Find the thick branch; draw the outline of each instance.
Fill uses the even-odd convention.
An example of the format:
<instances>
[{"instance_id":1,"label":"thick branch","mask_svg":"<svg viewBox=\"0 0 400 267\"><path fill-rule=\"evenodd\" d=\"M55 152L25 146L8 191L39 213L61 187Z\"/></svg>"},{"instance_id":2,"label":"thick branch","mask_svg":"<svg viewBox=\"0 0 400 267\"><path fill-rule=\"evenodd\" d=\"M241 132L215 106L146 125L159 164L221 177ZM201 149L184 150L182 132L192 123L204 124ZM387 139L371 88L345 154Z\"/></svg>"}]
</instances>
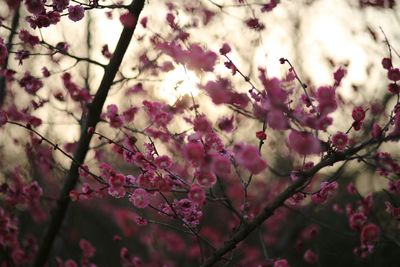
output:
<instances>
[{"instance_id":1,"label":"thick branch","mask_svg":"<svg viewBox=\"0 0 400 267\"><path fill-rule=\"evenodd\" d=\"M34 263L33 266L38 267L43 266L46 262L56 236L61 226L70 202L69 196L69 192L74 189L78 179L78 171L79 165L74 162L83 163L89 148L91 136L88 132L88 128L91 127L95 128L100 119L102 109L110 88L131 40L135 27L130 28L125 27L121 34L114 54L106 68L98 90L88 110L87 120L83 124L80 137L74 156L74 161L72 164L66 177L65 182L58 199L58 205L53 211L49 225L46 231ZM129 6L129 10L137 19L144 5L144 0L136 0Z\"/></svg>"},{"instance_id":2,"label":"thick branch","mask_svg":"<svg viewBox=\"0 0 400 267\"><path fill-rule=\"evenodd\" d=\"M372 139L358 146L349 149L343 153L334 153L325 157L324 159L308 171L301 173L300 177L283 192L275 198L273 202L266 206L254 220L247 224L232 236L230 240L224 243L224 246L216 250L212 256L211 256L204 262L203 267L212 266L220 260L228 252L234 249L242 241L255 230L265 221L274 214L275 210L284 205L284 202L294 194L312 177L320 170L328 166L331 166L337 162L345 160L365 148L372 145L382 142L395 140L399 139L399 136L389 136L389 137L377 139Z\"/></svg>"}]
</instances>

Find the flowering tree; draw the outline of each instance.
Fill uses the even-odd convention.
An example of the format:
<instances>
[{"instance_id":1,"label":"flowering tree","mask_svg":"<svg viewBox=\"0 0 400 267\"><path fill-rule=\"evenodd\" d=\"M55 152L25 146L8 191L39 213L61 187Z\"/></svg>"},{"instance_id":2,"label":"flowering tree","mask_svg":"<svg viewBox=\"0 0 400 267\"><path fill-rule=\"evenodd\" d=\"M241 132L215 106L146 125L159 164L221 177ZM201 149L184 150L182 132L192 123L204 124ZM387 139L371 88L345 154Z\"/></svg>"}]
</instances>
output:
<instances>
[{"instance_id":1,"label":"flowering tree","mask_svg":"<svg viewBox=\"0 0 400 267\"><path fill-rule=\"evenodd\" d=\"M400 164L398 160L398 143L400 136L400 70L396 65L400 56L385 33L367 29L385 54L378 62L383 78L380 93L355 103L341 96L347 73L346 66L336 66L331 78L322 86L305 80L289 58L272 55L286 72L280 77L273 77L259 62L250 62L249 72L235 61L235 44L219 37L214 40L217 48L213 49L193 37L203 27L207 36L225 12L232 17L232 8L238 12L241 29L252 33L259 42L263 42L262 33L269 27L262 21L285 4L274 0L252 3L242 0L219 3L210 0L173 2L135 0L131 2L56 0L6 0L2 5L0 48L1 77L0 82L1 185L0 190L0 260L2 266L181 266L335 266L339 258L347 265L396 266L400 248L399 225ZM184 77L166 89L179 92L180 87L190 87L171 101L161 97L163 85L170 75L180 68ZM354 7L361 12L372 7L379 11L396 11L395 1L360 1ZM92 24L107 19L118 23L115 29L103 27L108 41L98 41ZM359 184L361 170L363 176L370 176L380 184L374 188ZM122 30L114 45L110 39L117 29Z\"/></svg>"}]
</instances>

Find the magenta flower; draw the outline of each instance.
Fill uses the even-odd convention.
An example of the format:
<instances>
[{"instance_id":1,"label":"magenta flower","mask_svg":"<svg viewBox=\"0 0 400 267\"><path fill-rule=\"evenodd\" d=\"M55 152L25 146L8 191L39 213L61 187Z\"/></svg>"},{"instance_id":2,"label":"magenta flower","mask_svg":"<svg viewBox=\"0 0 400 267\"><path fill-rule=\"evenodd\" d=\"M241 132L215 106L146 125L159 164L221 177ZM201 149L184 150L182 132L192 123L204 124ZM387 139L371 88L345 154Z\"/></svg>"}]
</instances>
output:
<instances>
[{"instance_id":1,"label":"magenta flower","mask_svg":"<svg viewBox=\"0 0 400 267\"><path fill-rule=\"evenodd\" d=\"M200 205L202 205L205 201L206 197L205 192L199 185L195 184L191 187L191 188L188 194L189 199L190 199L194 202Z\"/></svg>"},{"instance_id":2,"label":"magenta flower","mask_svg":"<svg viewBox=\"0 0 400 267\"><path fill-rule=\"evenodd\" d=\"M81 20L84 16L84 8L80 5L77 5L73 6L69 6L68 9L68 18L73 21L76 22Z\"/></svg>"},{"instance_id":3,"label":"magenta flower","mask_svg":"<svg viewBox=\"0 0 400 267\"><path fill-rule=\"evenodd\" d=\"M301 155L320 154L321 150L320 140L315 137L311 134L306 132L291 131L288 138L288 144L290 148Z\"/></svg>"},{"instance_id":4,"label":"magenta flower","mask_svg":"<svg viewBox=\"0 0 400 267\"><path fill-rule=\"evenodd\" d=\"M136 207L141 209L145 208L149 205L150 201L149 199L149 195L145 189L139 188L137 189L135 189L135 190L132 194L129 200Z\"/></svg>"},{"instance_id":5,"label":"magenta flower","mask_svg":"<svg viewBox=\"0 0 400 267\"><path fill-rule=\"evenodd\" d=\"M257 174L263 171L267 166L266 162L262 159L260 154L257 148L254 146L246 144L239 144L234 147L235 158L238 164L243 166L253 174Z\"/></svg>"},{"instance_id":6,"label":"magenta flower","mask_svg":"<svg viewBox=\"0 0 400 267\"><path fill-rule=\"evenodd\" d=\"M344 151L347 145L349 140L347 134L346 134L342 132L338 131L332 137L332 143L338 151Z\"/></svg>"},{"instance_id":7,"label":"magenta flower","mask_svg":"<svg viewBox=\"0 0 400 267\"><path fill-rule=\"evenodd\" d=\"M380 234L380 230L378 226L372 223L371 223L364 226L361 231L361 243L364 244L370 244L376 242L378 239Z\"/></svg>"}]
</instances>

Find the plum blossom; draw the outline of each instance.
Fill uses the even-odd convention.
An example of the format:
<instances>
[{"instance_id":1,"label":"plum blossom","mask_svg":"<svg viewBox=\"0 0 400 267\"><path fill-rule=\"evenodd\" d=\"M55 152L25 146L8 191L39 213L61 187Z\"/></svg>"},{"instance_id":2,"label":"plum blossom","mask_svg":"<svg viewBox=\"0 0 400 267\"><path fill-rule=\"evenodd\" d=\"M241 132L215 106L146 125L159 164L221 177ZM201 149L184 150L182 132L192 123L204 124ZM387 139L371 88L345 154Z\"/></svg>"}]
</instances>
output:
<instances>
[{"instance_id":1,"label":"plum blossom","mask_svg":"<svg viewBox=\"0 0 400 267\"><path fill-rule=\"evenodd\" d=\"M169 43L163 42L165 43L159 43L157 46L158 49L170 56L177 62L186 65L188 69L196 71L207 71L205 72L213 71L217 58L217 54L211 51L207 51L197 44L190 44L189 49L183 49L180 45L173 42Z\"/></svg>"},{"instance_id":2,"label":"plum blossom","mask_svg":"<svg viewBox=\"0 0 400 267\"><path fill-rule=\"evenodd\" d=\"M96 250L90 242L84 239L81 239L79 243L79 245L83 253L83 255L85 258L89 258L93 257L96 251Z\"/></svg>"},{"instance_id":3,"label":"plum blossom","mask_svg":"<svg viewBox=\"0 0 400 267\"><path fill-rule=\"evenodd\" d=\"M278 259L280 260L275 260L274 263L273 267L290 267L290 266L287 261L286 259Z\"/></svg>"},{"instance_id":4,"label":"plum blossom","mask_svg":"<svg viewBox=\"0 0 400 267\"><path fill-rule=\"evenodd\" d=\"M311 201L312 199L313 203L320 204L324 203L328 198L328 197L332 195L334 191L336 191L338 187L338 183L335 181L333 182L322 182L320 186L320 190L317 192L311 195Z\"/></svg>"},{"instance_id":5,"label":"plum blossom","mask_svg":"<svg viewBox=\"0 0 400 267\"><path fill-rule=\"evenodd\" d=\"M84 8L80 5L77 5L73 6L69 6L68 9L68 18L73 21L76 22L81 20L84 16L84 12L85 12Z\"/></svg>"},{"instance_id":6,"label":"plum blossom","mask_svg":"<svg viewBox=\"0 0 400 267\"><path fill-rule=\"evenodd\" d=\"M380 234L380 230L378 226L372 223L369 223L362 228L361 233L361 242L362 244L367 245L376 242L378 239Z\"/></svg>"},{"instance_id":7,"label":"plum blossom","mask_svg":"<svg viewBox=\"0 0 400 267\"><path fill-rule=\"evenodd\" d=\"M199 164L203 162L205 154L204 148L202 143L201 142L191 141L186 144L186 145L183 152L186 159L187 159L194 164L198 165Z\"/></svg>"},{"instance_id":8,"label":"plum blossom","mask_svg":"<svg viewBox=\"0 0 400 267\"><path fill-rule=\"evenodd\" d=\"M293 129L289 135L288 140L288 144L290 148L301 155L319 154L321 151L321 147L320 140L319 140L311 134L306 132L302 132L294 131Z\"/></svg>"},{"instance_id":9,"label":"plum blossom","mask_svg":"<svg viewBox=\"0 0 400 267\"><path fill-rule=\"evenodd\" d=\"M365 112L363 108L359 106L357 107L355 107L352 112L352 117L354 120L355 121L360 122L364 120L365 118Z\"/></svg>"},{"instance_id":10,"label":"plum blossom","mask_svg":"<svg viewBox=\"0 0 400 267\"><path fill-rule=\"evenodd\" d=\"M124 27L130 28L134 28L136 24L137 19L136 18L132 13L128 12L124 13L120 16L120 21Z\"/></svg>"},{"instance_id":11,"label":"plum blossom","mask_svg":"<svg viewBox=\"0 0 400 267\"><path fill-rule=\"evenodd\" d=\"M310 264L316 264L318 261L318 256L315 252L310 249L306 250L303 256L303 257L305 261L306 262Z\"/></svg>"},{"instance_id":12,"label":"plum blossom","mask_svg":"<svg viewBox=\"0 0 400 267\"><path fill-rule=\"evenodd\" d=\"M199 205L205 204L204 203L206 198L205 193L205 191L197 184L193 184L188 194L189 199L191 199L191 200Z\"/></svg>"},{"instance_id":13,"label":"plum blossom","mask_svg":"<svg viewBox=\"0 0 400 267\"><path fill-rule=\"evenodd\" d=\"M231 171L231 163L229 159L226 155L217 154L213 154L215 155L212 155L211 166L211 170L218 176L225 177L229 175Z\"/></svg>"},{"instance_id":14,"label":"plum blossom","mask_svg":"<svg viewBox=\"0 0 400 267\"><path fill-rule=\"evenodd\" d=\"M319 87L316 93L316 98L319 104L317 108L319 112L321 115L325 115L332 112L336 110L337 106L335 89L333 87L325 86L321 86L323 87Z\"/></svg>"},{"instance_id":15,"label":"plum blossom","mask_svg":"<svg viewBox=\"0 0 400 267\"><path fill-rule=\"evenodd\" d=\"M347 70L342 67L340 67L334 72L333 77L334 75L335 84L333 85L338 86L340 85L342 80L347 73Z\"/></svg>"},{"instance_id":16,"label":"plum blossom","mask_svg":"<svg viewBox=\"0 0 400 267\"><path fill-rule=\"evenodd\" d=\"M28 44L32 47L33 47L41 42L40 41L39 37L36 36L29 33L29 31L23 29L21 29L18 36L20 40L26 44Z\"/></svg>"},{"instance_id":17,"label":"plum blossom","mask_svg":"<svg viewBox=\"0 0 400 267\"><path fill-rule=\"evenodd\" d=\"M41 15L39 14L46 12L44 4L45 1L41 0L25 0L25 5L28 11L33 14L36 15Z\"/></svg>"},{"instance_id":18,"label":"plum blossom","mask_svg":"<svg viewBox=\"0 0 400 267\"><path fill-rule=\"evenodd\" d=\"M332 137L332 143L338 151L343 151L345 150L347 145L349 141L347 134L346 134L342 132L338 131Z\"/></svg>"},{"instance_id":19,"label":"plum blossom","mask_svg":"<svg viewBox=\"0 0 400 267\"><path fill-rule=\"evenodd\" d=\"M221 47L219 51L221 55L225 55L229 53L230 51L231 53L231 47L228 45L230 44L224 43L222 47Z\"/></svg>"},{"instance_id":20,"label":"plum blossom","mask_svg":"<svg viewBox=\"0 0 400 267\"><path fill-rule=\"evenodd\" d=\"M59 12L62 12L63 11L69 6L70 0L53 0L53 9Z\"/></svg>"},{"instance_id":21,"label":"plum blossom","mask_svg":"<svg viewBox=\"0 0 400 267\"><path fill-rule=\"evenodd\" d=\"M383 68L387 70L390 70L392 67L392 62L390 58L383 58L381 62Z\"/></svg>"},{"instance_id":22,"label":"plum blossom","mask_svg":"<svg viewBox=\"0 0 400 267\"><path fill-rule=\"evenodd\" d=\"M148 192L145 189L141 188L136 188L138 189L135 189L130 198L130 202L136 207L141 209L145 208L149 205L150 201Z\"/></svg>"},{"instance_id":23,"label":"plum blossom","mask_svg":"<svg viewBox=\"0 0 400 267\"><path fill-rule=\"evenodd\" d=\"M20 86L23 87L24 87L25 91L32 95L36 94L37 91L43 87L43 83L40 79L35 77L31 75L29 71L27 71L19 82Z\"/></svg>"},{"instance_id":24,"label":"plum blossom","mask_svg":"<svg viewBox=\"0 0 400 267\"><path fill-rule=\"evenodd\" d=\"M196 171L196 174L195 172L194 176L199 184L204 187L206 188L210 188L211 187L216 183L216 176L212 172L204 170L200 170L202 171Z\"/></svg>"},{"instance_id":25,"label":"plum blossom","mask_svg":"<svg viewBox=\"0 0 400 267\"><path fill-rule=\"evenodd\" d=\"M388 79L394 82L396 82L400 80L400 69L398 68L391 68L388 72L387 77L388 75Z\"/></svg>"},{"instance_id":26,"label":"plum blossom","mask_svg":"<svg viewBox=\"0 0 400 267\"><path fill-rule=\"evenodd\" d=\"M357 213L352 213L349 218L349 224L351 229L356 230L360 230L367 220L367 218L364 213L360 212L355 212Z\"/></svg>"},{"instance_id":27,"label":"plum blossom","mask_svg":"<svg viewBox=\"0 0 400 267\"><path fill-rule=\"evenodd\" d=\"M117 174L110 176L108 180L109 184L108 193L112 196L117 198L121 198L125 196L125 192L126 192L124 187L126 183L126 180L124 175L122 174Z\"/></svg>"},{"instance_id":28,"label":"plum blossom","mask_svg":"<svg viewBox=\"0 0 400 267\"><path fill-rule=\"evenodd\" d=\"M107 110L106 115L109 120L110 126L114 128L118 128L122 126L124 122L122 116L121 117L118 113L118 108L115 104L111 104L107 106Z\"/></svg>"},{"instance_id":29,"label":"plum blossom","mask_svg":"<svg viewBox=\"0 0 400 267\"><path fill-rule=\"evenodd\" d=\"M257 148L254 146L246 144L237 144L234 148L234 152L235 158L238 164L241 165L247 169L253 174L258 174L262 172L267 166L267 163L262 159L260 154Z\"/></svg>"},{"instance_id":30,"label":"plum blossom","mask_svg":"<svg viewBox=\"0 0 400 267\"><path fill-rule=\"evenodd\" d=\"M164 169L168 169L172 165L172 161L171 158L165 155L161 155L163 156L159 156L155 159L155 163L157 167Z\"/></svg>"}]
</instances>

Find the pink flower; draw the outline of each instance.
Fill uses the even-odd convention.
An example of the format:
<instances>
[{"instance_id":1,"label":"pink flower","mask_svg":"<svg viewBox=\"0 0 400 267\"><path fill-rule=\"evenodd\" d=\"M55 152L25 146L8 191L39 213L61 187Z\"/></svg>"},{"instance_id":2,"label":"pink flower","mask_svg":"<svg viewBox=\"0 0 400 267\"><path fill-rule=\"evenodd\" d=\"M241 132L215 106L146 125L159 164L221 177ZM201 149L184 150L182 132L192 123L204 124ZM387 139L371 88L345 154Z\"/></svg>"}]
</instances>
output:
<instances>
[{"instance_id":1,"label":"pink flower","mask_svg":"<svg viewBox=\"0 0 400 267\"><path fill-rule=\"evenodd\" d=\"M310 249L306 250L303 257L305 261L306 262L310 264L316 264L318 260L318 256L311 250Z\"/></svg>"},{"instance_id":2,"label":"pink flower","mask_svg":"<svg viewBox=\"0 0 400 267\"><path fill-rule=\"evenodd\" d=\"M141 24L143 28L147 28L148 18L147 17L143 17L140 21L140 25Z\"/></svg>"},{"instance_id":3,"label":"pink flower","mask_svg":"<svg viewBox=\"0 0 400 267\"><path fill-rule=\"evenodd\" d=\"M231 84L229 80L221 78L219 78L215 81L208 81L206 85L202 86L208 94L212 100L214 104L219 105L225 103L229 103L230 99L231 99L230 94L232 90Z\"/></svg>"},{"instance_id":4,"label":"pink flower","mask_svg":"<svg viewBox=\"0 0 400 267\"><path fill-rule=\"evenodd\" d=\"M355 107L352 112L352 117L355 121L360 122L364 120L365 118L365 112L363 108L359 106L357 107Z\"/></svg>"},{"instance_id":5,"label":"pink flower","mask_svg":"<svg viewBox=\"0 0 400 267\"><path fill-rule=\"evenodd\" d=\"M392 62L390 58L383 58L381 63L382 63L383 68L387 70L390 70L392 67Z\"/></svg>"},{"instance_id":6,"label":"pink flower","mask_svg":"<svg viewBox=\"0 0 400 267\"><path fill-rule=\"evenodd\" d=\"M264 4L261 9L261 12L269 12L273 10L277 5L280 2L277 0L269 0L271 1L267 4Z\"/></svg>"},{"instance_id":7,"label":"pink flower","mask_svg":"<svg viewBox=\"0 0 400 267\"><path fill-rule=\"evenodd\" d=\"M245 23L248 27L257 31L263 31L261 30L265 29L265 25L262 23L256 18L251 18L247 20L246 19Z\"/></svg>"},{"instance_id":8,"label":"pink flower","mask_svg":"<svg viewBox=\"0 0 400 267\"><path fill-rule=\"evenodd\" d=\"M32 76L28 70L27 72L25 72L24 76L19 82L20 86L24 87L25 91L32 95L36 94L37 91L43 87L43 82L38 78Z\"/></svg>"},{"instance_id":9,"label":"pink flower","mask_svg":"<svg viewBox=\"0 0 400 267\"><path fill-rule=\"evenodd\" d=\"M193 163L196 164L200 164L204 159L205 153L203 145L201 142L197 142L191 141L184 147L184 153L185 157Z\"/></svg>"},{"instance_id":10,"label":"pink flower","mask_svg":"<svg viewBox=\"0 0 400 267\"><path fill-rule=\"evenodd\" d=\"M388 72L388 79L392 81L396 82L400 80L400 69L398 68L391 68Z\"/></svg>"},{"instance_id":11,"label":"pink flower","mask_svg":"<svg viewBox=\"0 0 400 267\"><path fill-rule=\"evenodd\" d=\"M211 124L205 115L199 115L201 116L197 116L194 120L194 131L196 131L204 133L211 132L212 130L212 126Z\"/></svg>"},{"instance_id":12,"label":"pink flower","mask_svg":"<svg viewBox=\"0 0 400 267\"><path fill-rule=\"evenodd\" d=\"M188 194L189 199L190 199L194 202L200 205L204 204L206 198L205 193L205 192L199 185L195 184L193 184Z\"/></svg>"},{"instance_id":13,"label":"pink flower","mask_svg":"<svg viewBox=\"0 0 400 267\"><path fill-rule=\"evenodd\" d=\"M123 117L118 115L118 108L115 104L111 104L107 106L107 110L106 115L109 120L110 126L114 128L120 128L124 124Z\"/></svg>"},{"instance_id":14,"label":"pink flower","mask_svg":"<svg viewBox=\"0 0 400 267\"><path fill-rule=\"evenodd\" d=\"M152 121L154 123L160 126L166 126L172 119L172 115L168 106L162 103L154 101L155 102L153 102L145 100L142 102L143 104L144 109Z\"/></svg>"},{"instance_id":15,"label":"pink flower","mask_svg":"<svg viewBox=\"0 0 400 267\"><path fill-rule=\"evenodd\" d=\"M243 166L247 169L253 174L257 174L263 171L267 166L266 162L262 159L260 154L258 150L255 146L244 144L239 144L234 147L235 158L238 164Z\"/></svg>"},{"instance_id":16,"label":"pink flower","mask_svg":"<svg viewBox=\"0 0 400 267\"><path fill-rule=\"evenodd\" d=\"M86 239L81 239L79 243L79 245L83 253L83 255L85 258L89 258L93 257L96 251L96 250L89 241L85 240Z\"/></svg>"},{"instance_id":17,"label":"pink flower","mask_svg":"<svg viewBox=\"0 0 400 267\"><path fill-rule=\"evenodd\" d=\"M40 39L36 36L32 35L26 30L22 29L21 31L20 29L19 36L18 34L20 40L26 44L30 45L32 47L40 43Z\"/></svg>"},{"instance_id":18,"label":"pink flower","mask_svg":"<svg viewBox=\"0 0 400 267\"><path fill-rule=\"evenodd\" d=\"M212 172L201 170L203 171L197 171L194 176L195 176L196 179L201 186L208 188L212 187L216 182L216 177Z\"/></svg>"},{"instance_id":19,"label":"pink flower","mask_svg":"<svg viewBox=\"0 0 400 267\"><path fill-rule=\"evenodd\" d=\"M44 1L42 0L25 0L25 4L28 11L33 14L36 15L40 15L40 14L45 12L46 11L44 5Z\"/></svg>"},{"instance_id":20,"label":"pink flower","mask_svg":"<svg viewBox=\"0 0 400 267\"><path fill-rule=\"evenodd\" d=\"M227 132L231 132L234 128L234 118L232 115L229 119L229 117L223 117L218 120L218 127L219 129Z\"/></svg>"},{"instance_id":21,"label":"pink flower","mask_svg":"<svg viewBox=\"0 0 400 267\"><path fill-rule=\"evenodd\" d=\"M371 137L378 138L382 135L382 128L378 125L380 124L374 123L373 126L371 134L373 136Z\"/></svg>"},{"instance_id":22,"label":"pink flower","mask_svg":"<svg viewBox=\"0 0 400 267\"><path fill-rule=\"evenodd\" d=\"M112 196L116 198L121 198L125 196L125 188L124 188L126 181L125 176L122 174L117 174L110 176L108 180L109 184L108 193Z\"/></svg>"},{"instance_id":23,"label":"pink flower","mask_svg":"<svg viewBox=\"0 0 400 267\"><path fill-rule=\"evenodd\" d=\"M180 45L173 42L171 43L164 43L166 42L157 44L157 48L173 58L177 62L186 65L189 69L197 71L213 71L217 59L217 55L211 51L207 51L197 44L191 44L187 50L183 49Z\"/></svg>"},{"instance_id":24,"label":"pink flower","mask_svg":"<svg viewBox=\"0 0 400 267\"><path fill-rule=\"evenodd\" d=\"M367 220L367 217L363 214L365 213L360 212L356 212L356 213L351 214L349 218L349 224L351 229L355 230L359 230L364 225Z\"/></svg>"},{"instance_id":25,"label":"pink flower","mask_svg":"<svg viewBox=\"0 0 400 267\"><path fill-rule=\"evenodd\" d=\"M256 133L256 137L260 140L266 140L267 136L265 132L263 131L257 131Z\"/></svg>"},{"instance_id":26,"label":"pink flower","mask_svg":"<svg viewBox=\"0 0 400 267\"><path fill-rule=\"evenodd\" d=\"M367 245L365 244L370 244L376 242L378 239L380 234L380 230L378 226L372 223L371 223L364 226L361 231L361 243Z\"/></svg>"},{"instance_id":27,"label":"pink flower","mask_svg":"<svg viewBox=\"0 0 400 267\"><path fill-rule=\"evenodd\" d=\"M324 87L319 87L316 93L316 98L319 104L318 107L318 111L323 115L325 115L332 112L336 110L337 106L335 89L333 87L323 86Z\"/></svg>"},{"instance_id":28,"label":"pink flower","mask_svg":"<svg viewBox=\"0 0 400 267\"><path fill-rule=\"evenodd\" d=\"M40 196L43 194L43 190L39 185L37 181L35 181L30 184L25 186L24 185L23 192L29 199L33 201L35 200L39 200Z\"/></svg>"},{"instance_id":29,"label":"pink flower","mask_svg":"<svg viewBox=\"0 0 400 267\"><path fill-rule=\"evenodd\" d=\"M338 187L338 183L335 181L333 182L322 182L320 188L320 189L318 192L311 195L311 199L313 203L320 204L324 203L328 198L328 197L332 195L334 191L336 191Z\"/></svg>"},{"instance_id":30,"label":"pink flower","mask_svg":"<svg viewBox=\"0 0 400 267\"><path fill-rule=\"evenodd\" d=\"M335 73L333 74L335 82L335 86L339 86L342 80L347 73L346 69L342 68L344 67L339 67L339 69L335 71Z\"/></svg>"},{"instance_id":31,"label":"pink flower","mask_svg":"<svg viewBox=\"0 0 400 267\"><path fill-rule=\"evenodd\" d=\"M163 155L156 158L155 161L156 166L162 169L167 169L172 166L172 161L169 156Z\"/></svg>"},{"instance_id":32,"label":"pink flower","mask_svg":"<svg viewBox=\"0 0 400 267\"><path fill-rule=\"evenodd\" d=\"M214 71L213 70L217 59L217 55L214 52L210 51L206 51L202 49L199 45L195 44L191 44L188 51L186 53L186 58L185 62L188 68L192 70Z\"/></svg>"},{"instance_id":33,"label":"pink flower","mask_svg":"<svg viewBox=\"0 0 400 267\"><path fill-rule=\"evenodd\" d=\"M399 84L395 83L390 83L388 86L388 91L393 94L397 94L400 93L400 88Z\"/></svg>"},{"instance_id":34,"label":"pink flower","mask_svg":"<svg viewBox=\"0 0 400 267\"><path fill-rule=\"evenodd\" d=\"M290 266L287 261L286 259L278 259L280 260L275 260L274 263L273 267L290 267Z\"/></svg>"},{"instance_id":35,"label":"pink flower","mask_svg":"<svg viewBox=\"0 0 400 267\"><path fill-rule=\"evenodd\" d=\"M136 207L141 209L145 208L149 205L150 201L149 199L149 195L146 190L141 188L137 188L132 194L129 200Z\"/></svg>"},{"instance_id":36,"label":"pink flower","mask_svg":"<svg viewBox=\"0 0 400 267\"><path fill-rule=\"evenodd\" d=\"M76 22L81 20L84 16L84 12L85 12L84 8L80 5L77 5L73 6L69 6L68 9L68 18L73 21Z\"/></svg>"},{"instance_id":37,"label":"pink flower","mask_svg":"<svg viewBox=\"0 0 400 267\"><path fill-rule=\"evenodd\" d=\"M61 12L65 10L69 5L70 0L53 0L53 6L54 10L59 11L57 12Z\"/></svg>"},{"instance_id":38,"label":"pink flower","mask_svg":"<svg viewBox=\"0 0 400 267\"><path fill-rule=\"evenodd\" d=\"M229 175L231 171L231 163L227 156L222 155L218 154L216 154L212 156L211 166L211 170L218 176L225 177Z\"/></svg>"},{"instance_id":39,"label":"pink flower","mask_svg":"<svg viewBox=\"0 0 400 267\"><path fill-rule=\"evenodd\" d=\"M332 143L336 148L339 151L344 151L347 145L349 140L347 134L346 134L342 132L338 131L332 137Z\"/></svg>"},{"instance_id":40,"label":"pink flower","mask_svg":"<svg viewBox=\"0 0 400 267\"><path fill-rule=\"evenodd\" d=\"M288 127L288 121L286 117L283 112L277 109L274 109L267 113L267 122L270 127L275 130L286 130Z\"/></svg>"},{"instance_id":41,"label":"pink flower","mask_svg":"<svg viewBox=\"0 0 400 267\"><path fill-rule=\"evenodd\" d=\"M321 151L321 147L319 139L318 139L311 134L306 132L302 132L294 131L293 129L289 135L288 140L288 144L290 148L301 155L319 154Z\"/></svg>"},{"instance_id":42,"label":"pink flower","mask_svg":"<svg viewBox=\"0 0 400 267\"><path fill-rule=\"evenodd\" d=\"M231 47L226 43L224 43L222 47L221 47L219 51L221 55L225 55L229 53L231 51Z\"/></svg>"},{"instance_id":43,"label":"pink flower","mask_svg":"<svg viewBox=\"0 0 400 267\"><path fill-rule=\"evenodd\" d=\"M74 260L70 259L69 258L66 262L65 260L64 267L78 267L78 265Z\"/></svg>"},{"instance_id":44,"label":"pink flower","mask_svg":"<svg viewBox=\"0 0 400 267\"><path fill-rule=\"evenodd\" d=\"M400 219L400 207L395 207L388 201L385 202L386 208L386 210L389 214L397 219Z\"/></svg>"},{"instance_id":45,"label":"pink flower","mask_svg":"<svg viewBox=\"0 0 400 267\"><path fill-rule=\"evenodd\" d=\"M120 16L120 21L124 27L130 28L134 28L136 25L137 20L135 16L131 13L130 12L126 12Z\"/></svg>"}]
</instances>

